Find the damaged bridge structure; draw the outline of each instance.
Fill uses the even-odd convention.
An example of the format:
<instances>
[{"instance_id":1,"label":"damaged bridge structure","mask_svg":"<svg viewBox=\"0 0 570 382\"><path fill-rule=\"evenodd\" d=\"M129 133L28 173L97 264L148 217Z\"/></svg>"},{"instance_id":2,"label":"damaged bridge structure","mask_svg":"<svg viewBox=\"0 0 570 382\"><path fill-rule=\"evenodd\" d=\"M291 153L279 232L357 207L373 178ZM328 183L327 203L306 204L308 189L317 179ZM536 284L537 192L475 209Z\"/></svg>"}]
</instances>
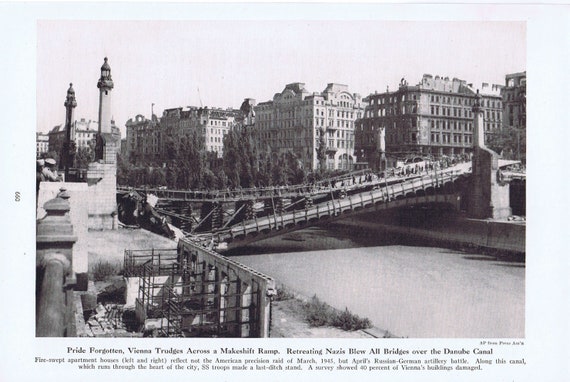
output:
<instances>
[{"instance_id":1,"label":"damaged bridge structure","mask_svg":"<svg viewBox=\"0 0 570 382\"><path fill-rule=\"evenodd\" d=\"M279 195L272 191L269 195L251 194L239 201L203 200L205 220L216 213L223 213L222 206L235 205L225 222L213 220L219 226L203 232L193 232L179 239L177 249L126 250L124 254L124 277L126 281L126 308L134 311L139 328L146 336L171 337L269 337L271 326L271 299L276 293L275 280L228 257L222 255L226 249L234 249L234 255L242 247L255 241L359 213L417 206L430 205L434 208L460 208L462 190L467 179L468 163L444 170L417 174L408 177L368 180L364 182L345 182L346 187L334 187L314 189L303 195ZM260 216L252 211L257 203L261 210Z\"/></svg>"},{"instance_id":2,"label":"damaged bridge structure","mask_svg":"<svg viewBox=\"0 0 570 382\"><path fill-rule=\"evenodd\" d=\"M468 211L475 204L470 190L474 183L470 161L442 169L430 169L395 177L368 178L362 183L353 178L341 187L306 188L305 193L285 194L255 190L239 199L233 200L210 197L203 200L198 227L213 216L219 217L208 222L209 227L201 232L195 230L179 239L177 250L125 251L125 276L127 280L127 303L134 306L138 322L144 323L144 332L159 336L179 336L268 337L270 332L271 299L276 293L273 279L222 255L225 250L232 249L233 255L250 243L315 225L360 214L382 214L395 209L439 209ZM510 163L496 160L493 165L498 169L496 174L490 174L494 183L498 177L503 183L492 187L507 187L512 175L502 173L501 167ZM233 209L225 212L224 207L233 205Z\"/></svg>"},{"instance_id":3,"label":"damaged bridge structure","mask_svg":"<svg viewBox=\"0 0 570 382\"><path fill-rule=\"evenodd\" d=\"M253 242L312 226L360 214L374 212L379 214L392 209L425 207L460 210L463 202L463 197L469 182L469 165L465 163L440 171L435 171L397 179L380 179L365 185L354 185L340 189L329 189L323 192L287 200L278 196L263 199L263 212L236 221L235 214L223 225L207 232L191 233L186 239L204 246L209 246L220 252L245 246ZM222 203L213 204L213 211L216 207L219 213Z\"/></svg>"}]
</instances>

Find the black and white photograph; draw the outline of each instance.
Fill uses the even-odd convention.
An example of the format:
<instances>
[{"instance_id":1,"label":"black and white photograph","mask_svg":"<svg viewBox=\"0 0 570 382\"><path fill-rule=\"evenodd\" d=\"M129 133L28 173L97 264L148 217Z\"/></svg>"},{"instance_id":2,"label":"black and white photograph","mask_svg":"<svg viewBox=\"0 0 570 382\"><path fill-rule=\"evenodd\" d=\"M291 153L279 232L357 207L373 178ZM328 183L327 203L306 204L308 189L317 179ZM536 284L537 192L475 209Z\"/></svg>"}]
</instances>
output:
<instances>
[{"instance_id":1,"label":"black and white photograph","mask_svg":"<svg viewBox=\"0 0 570 382\"><path fill-rule=\"evenodd\" d=\"M37 335L122 336L310 337L321 336L523 338L525 305L526 28L524 22L354 22L350 21L82 22L40 21L38 25L38 285ZM54 251L51 226L64 201L69 205L65 261L58 256L52 260L78 282L73 289L83 308L73 314L73 325L64 322L66 304L60 305L62 322L46 322L57 306L45 302L53 276L46 273Z\"/></svg>"},{"instance_id":2,"label":"black and white photograph","mask_svg":"<svg viewBox=\"0 0 570 382\"><path fill-rule=\"evenodd\" d=\"M433 5L325 4L142 4L94 3L58 12L64 6L49 3L27 12L21 3L12 7L28 27L18 46L18 27L6 22L7 57L4 72L20 116L13 129L25 139L3 133L7 167L27 177L6 191L13 231L26 230L26 240L10 233L14 265L20 281L26 280L25 296L15 297L17 283L6 280L8 306L26 301L21 316L21 335L29 349L20 361L55 381L59 373L97 381L105 375L140 379L189 376L201 380L261 380L273 376L278 380L326 378L453 380L525 380L546 365L537 352L537 327L545 340L568 341L564 313L568 304L567 260L558 259L563 223L544 215L550 210L567 213L567 203L551 190L566 190L564 164L560 120L543 108L556 94L544 95L545 82L566 86L568 76L553 79L568 60L568 37L562 32L569 8L496 5L437 6ZM564 381L569 366L558 361L568 355L568 346L554 342L550 375ZM5 364L1 373L16 381L26 366L11 369ZM36 162L35 196L31 190L31 165ZM544 56L555 49L558 57Z\"/></svg>"}]
</instances>

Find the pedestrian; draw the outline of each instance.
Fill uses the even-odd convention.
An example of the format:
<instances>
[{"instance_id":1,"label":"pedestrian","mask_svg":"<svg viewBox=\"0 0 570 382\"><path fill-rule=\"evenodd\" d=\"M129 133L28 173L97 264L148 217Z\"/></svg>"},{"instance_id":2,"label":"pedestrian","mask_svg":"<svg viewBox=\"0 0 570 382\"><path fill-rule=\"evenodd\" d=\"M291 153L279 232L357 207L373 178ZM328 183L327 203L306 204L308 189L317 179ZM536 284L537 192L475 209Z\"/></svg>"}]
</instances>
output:
<instances>
[{"instance_id":1,"label":"pedestrian","mask_svg":"<svg viewBox=\"0 0 570 382\"><path fill-rule=\"evenodd\" d=\"M57 174L56 166L56 162L54 159L50 158L46 158L44 162L45 164L44 168L42 169L42 173L45 179L43 180L51 182L56 182L61 181L61 177Z\"/></svg>"}]
</instances>

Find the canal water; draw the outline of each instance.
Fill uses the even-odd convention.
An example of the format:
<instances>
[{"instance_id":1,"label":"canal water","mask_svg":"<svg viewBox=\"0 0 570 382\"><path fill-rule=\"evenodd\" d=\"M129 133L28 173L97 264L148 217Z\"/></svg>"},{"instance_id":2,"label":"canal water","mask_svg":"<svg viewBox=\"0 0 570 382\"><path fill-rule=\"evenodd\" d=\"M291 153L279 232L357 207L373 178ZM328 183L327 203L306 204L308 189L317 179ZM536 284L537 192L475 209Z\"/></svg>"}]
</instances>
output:
<instances>
[{"instance_id":1,"label":"canal water","mask_svg":"<svg viewBox=\"0 0 570 382\"><path fill-rule=\"evenodd\" d=\"M397 243L377 237L356 237L339 226L326 228L311 228L259 242L235 254L235 259L273 277L279 282L308 297L315 295L338 309L348 308L353 313L370 319L376 327L387 330L396 336L415 338L524 338L525 296L525 260L498 257L493 254Z\"/></svg>"}]
</instances>

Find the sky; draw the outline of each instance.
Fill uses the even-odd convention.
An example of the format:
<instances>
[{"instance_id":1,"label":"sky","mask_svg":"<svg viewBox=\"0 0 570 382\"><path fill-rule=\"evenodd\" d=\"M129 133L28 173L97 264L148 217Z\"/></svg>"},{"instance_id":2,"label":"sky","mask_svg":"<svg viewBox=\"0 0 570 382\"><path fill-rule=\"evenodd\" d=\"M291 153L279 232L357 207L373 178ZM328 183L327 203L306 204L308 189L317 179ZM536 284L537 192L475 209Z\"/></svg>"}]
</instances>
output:
<instances>
[{"instance_id":1,"label":"sky","mask_svg":"<svg viewBox=\"0 0 570 382\"><path fill-rule=\"evenodd\" d=\"M112 94L112 115L125 136L125 121L139 114L149 117L154 102L154 113L160 116L165 108L196 106L239 108L244 98L254 98L258 102L269 101L289 83L304 82L309 92L320 92L331 82L349 85L349 91L365 96L376 91L396 90L401 78L405 78L409 84L417 84L425 73L451 78L456 77L479 86L482 82L504 84L505 74L526 70L526 23L519 21L390 21L368 20L328 21L282 20L153 21L39 20L37 26L37 131L48 132L52 127L65 122L64 100L69 83L73 83L77 101L74 118L97 120L99 94L96 86L104 56L108 58L115 87Z\"/></svg>"}]
</instances>

